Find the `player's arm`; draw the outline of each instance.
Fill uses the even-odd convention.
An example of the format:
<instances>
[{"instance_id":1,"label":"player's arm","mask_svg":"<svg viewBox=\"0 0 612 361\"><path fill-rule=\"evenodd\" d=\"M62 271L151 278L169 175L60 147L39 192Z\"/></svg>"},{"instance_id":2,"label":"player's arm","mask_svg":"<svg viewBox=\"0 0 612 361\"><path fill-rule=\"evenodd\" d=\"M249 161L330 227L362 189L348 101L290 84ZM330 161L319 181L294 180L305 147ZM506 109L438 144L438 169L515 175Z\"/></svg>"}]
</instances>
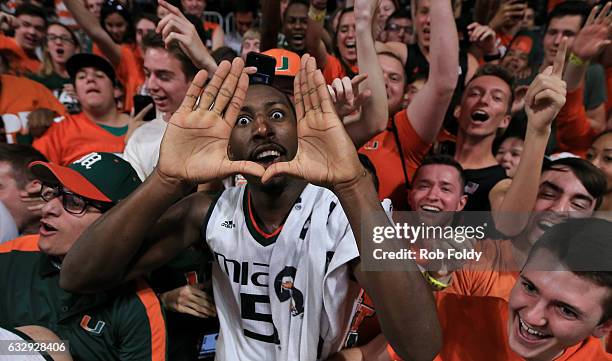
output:
<instances>
[{"instance_id":1,"label":"player's arm","mask_svg":"<svg viewBox=\"0 0 612 361\"><path fill-rule=\"evenodd\" d=\"M64 261L60 280L61 286L70 290L93 291L137 276L157 267L174 256L182 249L198 240L201 223L211 201L202 194L196 194L172 206L196 185L221 179L237 173L261 176L265 170L258 164L245 161L231 161L228 157L227 150L230 134L246 95L248 77L242 59L237 58L231 63L223 61L204 90L208 74L201 70L195 77L181 105L170 120L161 144L159 161L154 173L131 195L105 214L86 230L73 246Z\"/></svg>"},{"instance_id":2,"label":"player's arm","mask_svg":"<svg viewBox=\"0 0 612 361\"><path fill-rule=\"evenodd\" d=\"M363 272L361 262L354 264L353 271L359 283L373 300L383 333L387 336L392 346L401 357L408 360L431 360L438 353L442 343L440 328L432 293L416 264L413 260L405 260L405 272ZM371 258L372 246L371 232L361 230L372 230L376 227L391 227L392 225L382 208L370 177L366 175L361 177L353 183L336 187L335 192L341 203L351 226L362 258ZM407 247L406 241L393 237L376 246L388 252L397 252ZM399 297L399 289L405 297Z\"/></svg>"},{"instance_id":3,"label":"player's arm","mask_svg":"<svg viewBox=\"0 0 612 361\"><path fill-rule=\"evenodd\" d=\"M492 189L489 195L492 205L493 216L496 227L499 231L508 236L513 236L519 234L525 226L529 218L529 214L535 203L539 186L540 172L542 167L545 150L551 131L551 124L565 103L566 99L566 85L562 78L568 39L564 38L555 57L554 64L536 77L530 86L525 97L525 110L528 120L524 148L516 173L509 186L505 185L506 181L502 181ZM502 195L501 190L507 187L507 191Z\"/></svg>"},{"instance_id":4,"label":"player's arm","mask_svg":"<svg viewBox=\"0 0 612 361\"><path fill-rule=\"evenodd\" d=\"M115 67L119 66L121 59L121 48L102 27L97 18L90 12L86 8L83 2L79 0L66 0L64 3L79 25L91 38L100 48L103 54L105 54L109 60Z\"/></svg>"},{"instance_id":5,"label":"player's arm","mask_svg":"<svg viewBox=\"0 0 612 361\"><path fill-rule=\"evenodd\" d=\"M348 132L356 147L359 148L375 135L384 130L387 124L389 115L387 98L384 79L376 50L373 36L374 14L378 5L377 1L361 0L356 0L355 5L357 58L360 73L368 75L367 85L370 91L371 96L366 99L361 108L361 113L359 121L347 124L346 127ZM359 85L359 91L364 93L366 85L364 82Z\"/></svg>"},{"instance_id":6,"label":"player's arm","mask_svg":"<svg viewBox=\"0 0 612 361\"><path fill-rule=\"evenodd\" d=\"M327 0L311 0L310 5L307 23L306 44L307 52L314 57L319 68L324 69L326 65L328 53L322 40L322 37L325 30L323 26L324 16L320 19L315 18L321 14L325 15L325 10L327 6Z\"/></svg>"},{"instance_id":7,"label":"player's arm","mask_svg":"<svg viewBox=\"0 0 612 361\"><path fill-rule=\"evenodd\" d=\"M261 32L261 39L260 50L263 52L277 47L279 29L281 29L282 21L280 14L280 0L264 0L262 7Z\"/></svg>"},{"instance_id":8,"label":"player's arm","mask_svg":"<svg viewBox=\"0 0 612 361\"><path fill-rule=\"evenodd\" d=\"M194 194L178 202L188 191L188 187L167 182L155 171L134 193L107 212L81 235L72 247L64 260L59 285L66 290L84 292L96 292L144 275L169 261L183 249L198 241L201 237L199 231L207 210L211 202L209 197L200 193Z\"/></svg>"},{"instance_id":9,"label":"player's arm","mask_svg":"<svg viewBox=\"0 0 612 361\"><path fill-rule=\"evenodd\" d=\"M459 44L457 31L450 1L446 0L431 1L430 16L431 20L430 63L427 83L410 104L407 110L410 121L415 131L426 144L434 141L441 127L458 79L459 55Z\"/></svg>"},{"instance_id":10,"label":"player's arm","mask_svg":"<svg viewBox=\"0 0 612 361\"><path fill-rule=\"evenodd\" d=\"M302 58L302 68L295 81L295 98L299 143L297 156L289 162L274 163L267 168L262 178L264 184L274 177L283 174L301 178L311 183L323 186L333 191L339 199L355 236L357 247L362 258L372 258L372 230L376 227L392 226L380 203L371 178L362 166L351 140L337 116L321 71L316 69L315 59L305 54ZM358 281L372 299L384 334L388 336L391 344L403 358L413 360L432 360L441 347L441 333L432 292L413 260L403 260L404 272L363 272L359 263L353 264L353 271ZM396 252L408 247L404 240L389 239L377 246L385 251Z\"/></svg>"}]
</instances>

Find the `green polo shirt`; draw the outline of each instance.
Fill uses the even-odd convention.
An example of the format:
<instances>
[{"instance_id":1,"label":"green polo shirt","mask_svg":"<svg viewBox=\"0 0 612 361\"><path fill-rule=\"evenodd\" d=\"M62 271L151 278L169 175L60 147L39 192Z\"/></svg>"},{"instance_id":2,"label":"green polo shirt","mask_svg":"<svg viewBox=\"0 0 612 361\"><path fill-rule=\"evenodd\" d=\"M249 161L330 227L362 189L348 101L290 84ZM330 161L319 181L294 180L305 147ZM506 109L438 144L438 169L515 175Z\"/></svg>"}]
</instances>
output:
<instances>
[{"instance_id":1,"label":"green polo shirt","mask_svg":"<svg viewBox=\"0 0 612 361\"><path fill-rule=\"evenodd\" d=\"M143 281L126 285L109 292L83 295L66 292L59 287L59 267L49 257L38 249L38 235L21 237L17 239L0 245L0 291L0 326L10 328L28 325L40 325L48 328L57 334L61 340L68 340L71 354L75 360L98 360L102 361L115 360L166 360L166 334L165 323L161 307L155 294Z\"/></svg>"}]
</instances>

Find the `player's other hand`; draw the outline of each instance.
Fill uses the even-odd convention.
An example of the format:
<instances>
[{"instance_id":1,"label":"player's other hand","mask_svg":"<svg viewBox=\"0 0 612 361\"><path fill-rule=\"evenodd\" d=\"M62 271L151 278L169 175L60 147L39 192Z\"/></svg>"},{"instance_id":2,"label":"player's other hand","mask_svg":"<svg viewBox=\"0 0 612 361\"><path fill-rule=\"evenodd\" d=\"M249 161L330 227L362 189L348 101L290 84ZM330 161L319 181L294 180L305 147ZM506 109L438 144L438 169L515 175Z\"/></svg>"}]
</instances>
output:
<instances>
[{"instance_id":1,"label":"player's other hand","mask_svg":"<svg viewBox=\"0 0 612 361\"><path fill-rule=\"evenodd\" d=\"M217 313L214 301L206 292L202 291L203 285L201 284L197 284L193 285L187 285L167 292L160 295L160 299L167 310L193 315L193 316L203 318L216 317Z\"/></svg>"}]
</instances>

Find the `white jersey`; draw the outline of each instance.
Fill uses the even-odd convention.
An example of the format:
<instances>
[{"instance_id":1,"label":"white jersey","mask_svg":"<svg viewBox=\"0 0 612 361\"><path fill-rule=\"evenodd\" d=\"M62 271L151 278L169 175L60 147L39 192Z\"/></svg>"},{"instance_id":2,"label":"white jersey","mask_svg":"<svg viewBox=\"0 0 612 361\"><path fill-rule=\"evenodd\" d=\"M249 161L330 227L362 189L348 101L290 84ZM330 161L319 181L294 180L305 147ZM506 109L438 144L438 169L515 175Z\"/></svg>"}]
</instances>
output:
<instances>
[{"instance_id":1,"label":"white jersey","mask_svg":"<svg viewBox=\"0 0 612 361\"><path fill-rule=\"evenodd\" d=\"M330 190L308 184L288 215L282 229L276 234L266 234L260 230L250 209L250 198L245 186L226 189L215 204L203 226L204 236L215 258L213 269L213 290L220 323L220 331L216 352L217 360L323 360L340 349L348 329L359 286L350 280L350 271L347 263L359 256L355 239L339 201Z\"/></svg>"}]
</instances>

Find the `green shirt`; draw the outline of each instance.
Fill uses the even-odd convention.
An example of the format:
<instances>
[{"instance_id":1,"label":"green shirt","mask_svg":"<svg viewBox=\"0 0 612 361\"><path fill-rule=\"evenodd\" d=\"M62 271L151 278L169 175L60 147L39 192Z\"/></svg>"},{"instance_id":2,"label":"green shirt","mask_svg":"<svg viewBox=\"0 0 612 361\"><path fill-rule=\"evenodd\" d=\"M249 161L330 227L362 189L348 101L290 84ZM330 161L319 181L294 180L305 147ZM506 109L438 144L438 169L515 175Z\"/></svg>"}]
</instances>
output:
<instances>
[{"instance_id":1,"label":"green shirt","mask_svg":"<svg viewBox=\"0 0 612 361\"><path fill-rule=\"evenodd\" d=\"M166 361L166 337L165 322L160 304L152 290L142 281L137 285L132 283L109 292L82 295L66 292L59 287L59 268L49 257L38 249L38 235L22 237L0 245L0 272L3 276L0 282L0 327L11 328L27 325L38 325L48 328L57 334L60 339L68 341L71 354L75 360L143 360Z\"/></svg>"},{"instance_id":2,"label":"green shirt","mask_svg":"<svg viewBox=\"0 0 612 361\"><path fill-rule=\"evenodd\" d=\"M128 127L127 125L123 127L113 127L100 124L97 124L101 127L113 135L118 136L122 136L126 134L128 129Z\"/></svg>"},{"instance_id":3,"label":"green shirt","mask_svg":"<svg viewBox=\"0 0 612 361\"><path fill-rule=\"evenodd\" d=\"M42 84L47 88L52 91L54 95L58 98L61 93L63 88L65 84L70 84L70 78L65 78L61 76L54 72L48 76L44 76L36 74L32 74L27 77Z\"/></svg>"}]
</instances>

